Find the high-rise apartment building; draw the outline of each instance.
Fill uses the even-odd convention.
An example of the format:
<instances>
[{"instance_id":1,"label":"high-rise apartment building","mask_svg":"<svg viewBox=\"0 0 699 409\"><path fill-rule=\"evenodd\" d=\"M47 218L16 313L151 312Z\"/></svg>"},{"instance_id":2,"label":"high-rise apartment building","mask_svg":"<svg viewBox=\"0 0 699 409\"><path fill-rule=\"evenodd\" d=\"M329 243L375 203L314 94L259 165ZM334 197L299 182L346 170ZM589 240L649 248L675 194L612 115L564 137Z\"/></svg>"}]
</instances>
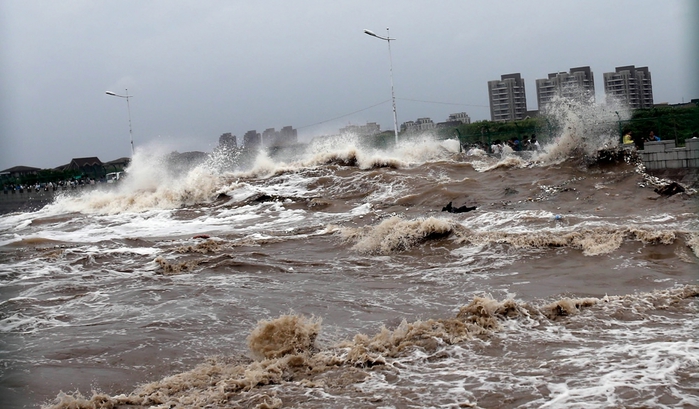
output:
<instances>
[{"instance_id":1,"label":"high-rise apartment building","mask_svg":"<svg viewBox=\"0 0 699 409\"><path fill-rule=\"evenodd\" d=\"M581 101L594 100L595 90L593 73L588 65L583 67L571 68L569 72L550 73L546 79L537 79L536 83L537 101L539 110L543 109L554 97L558 96L576 99Z\"/></svg>"},{"instance_id":2,"label":"high-rise apartment building","mask_svg":"<svg viewBox=\"0 0 699 409\"><path fill-rule=\"evenodd\" d=\"M290 126L285 126L278 132L273 128L267 128L261 135L260 143L265 147L275 147L288 146L298 143L297 130Z\"/></svg>"},{"instance_id":3,"label":"high-rise apartment building","mask_svg":"<svg viewBox=\"0 0 699 409\"><path fill-rule=\"evenodd\" d=\"M491 120L503 122L506 121L519 120L523 119L527 111L526 94L524 81L521 77L520 73L501 75L501 80L488 81L488 88L490 104Z\"/></svg>"},{"instance_id":4,"label":"high-rise apartment building","mask_svg":"<svg viewBox=\"0 0 699 409\"><path fill-rule=\"evenodd\" d=\"M298 134L297 129L295 129L291 126L284 126L279 132L280 141L282 145L293 145L298 143Z\"/></svg>"},{"instance_id":5,"label":"high-rise apartment building","mask_svg":"<svg viewBox=\"0 0 699 409\"><path fill-rule=\"evenodd\" d=\"M244 134L243 141L244 147L247 149L255 147L260 146L261 142L261 135L254 130L250 130Z\"/></svg>"},{"instance_id":6,"label":"high-rise apartment building","mask_svg":"<svg viewBox=\"0 0 699 409\"><path fill-rule=\"evenodd\" d=\"M604 80L605 94L608 99L613 99L624 103L633 109L645 108L649 108L653 107L653 99L651 75L647 67L641 67L637 68L633 65L629 66L616 67L616 72L604 73Z\"/></svg>"},{"instance_id":7,"label":"high-rise apartment building","mask_svg":"<svg viewBox=\"0 0 699 409\"><path fill-rule=\"evenodd\" d=\"M219 146L223 148L229 148L233 149L237 148L237 140L236 136L231 133L225 133L220 136L219 141Z\"/></svg>"}]
</instances>

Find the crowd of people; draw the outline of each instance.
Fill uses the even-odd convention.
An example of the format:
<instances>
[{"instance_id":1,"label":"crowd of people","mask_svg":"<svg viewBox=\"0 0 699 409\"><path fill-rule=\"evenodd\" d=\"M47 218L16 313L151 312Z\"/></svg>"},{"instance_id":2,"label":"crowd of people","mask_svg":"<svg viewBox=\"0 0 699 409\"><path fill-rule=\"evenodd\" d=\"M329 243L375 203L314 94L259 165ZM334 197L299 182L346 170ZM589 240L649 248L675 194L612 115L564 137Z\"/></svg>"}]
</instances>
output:
<instances>
[{"instance_id":1,"label":"crowd of people","mask_svg":"<svg viewBox=\"0 0 699 409\"><path fill-rule=\"evenodd\" d=\"M31 184L19 184L7 183L3 185L3 192L6 194L12 193L37 192L43 191L48 192L80 188L86 185L93 185L97 183L95 179L89 178L84 179L74 180L64 180L56 182L39 183Z\"/></svg>"},{"instance_id":2,"label":"crowd of people","mask_svg":"<svg viewBox=\"0 0 699 409\"><path fill-rule=\"evenodd\" d=\"M638 150L643 150L645 142L654 142L662 140L659 135L656 135L653 130L650 131L648 136L644 138L643 136L632 132L631 130L627 130L624 134L622 140L622 144L631 144L633 143Z\"/></svg>"},{"instance_id":3,"label":"crowd of people","mask_svg":"<svg viewBox=\"0 0 699 409\"><path fill-rule=\"evenodd\" d=\"M500 155L511 152L528 151L537 151L541 149L541 147L537 139L535 134L532 134L530 138L526 138L521 141L518 138L514 137L508 140L503 141L497 140L493 141L489 148L489 153Z\"/></svg>"},{"instance_id":4,"label":"crowd of people","mask_svg":"<svg viewBox=\"0 0 699 409\"><path fill-rule=\"evenodd\" d=\"M518 138L514 137L507 140L502 140L496 139L490 144L483 142L476 142L469 147L463 146L465 152L471 149L477 149L490 154L501 156L504 154L515 152L530 151L537 151L541 150L541 146L537 139L535 134L532 134L531 137L525 138L521 140Z\"/></svg>"}]
</instances>

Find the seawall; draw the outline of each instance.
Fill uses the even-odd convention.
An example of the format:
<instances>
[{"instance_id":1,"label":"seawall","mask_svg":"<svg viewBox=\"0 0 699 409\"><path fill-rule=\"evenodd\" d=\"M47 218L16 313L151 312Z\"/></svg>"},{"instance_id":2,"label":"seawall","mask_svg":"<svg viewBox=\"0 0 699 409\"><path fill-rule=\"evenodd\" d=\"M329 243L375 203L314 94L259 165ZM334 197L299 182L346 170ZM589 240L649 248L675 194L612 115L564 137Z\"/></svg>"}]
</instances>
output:
<instances>
[{"instance_id":1,"label":"seawall","mask_svg":"<svg viewBox=\"0 0 699 409\"><path fill-rule=\"evenodd\" d=\"M89 185L77 186L74 188L41 189L38 191L33 188L18 190L3 190L0 194L0 215L15 212L20 212L35 211L52 202L57 194L65 194L70 195L97 188L105 184L98 184L96 185Z\"/></svg>"},{"instance_id":2,"label":"seawall","mask_svg":"<svg viewBox=\"0 0 699 409\"><path fill-rule=\"evenodd\" d=\"M670 140L666 140L655 142L645 142L643 150L638 150L642 160L647 170L652 171L668 169L695 168L699 168L699 139L689 139L685 141L685 147L681 148L677 148L674 141Z\"/></svg>"}]
</instances>

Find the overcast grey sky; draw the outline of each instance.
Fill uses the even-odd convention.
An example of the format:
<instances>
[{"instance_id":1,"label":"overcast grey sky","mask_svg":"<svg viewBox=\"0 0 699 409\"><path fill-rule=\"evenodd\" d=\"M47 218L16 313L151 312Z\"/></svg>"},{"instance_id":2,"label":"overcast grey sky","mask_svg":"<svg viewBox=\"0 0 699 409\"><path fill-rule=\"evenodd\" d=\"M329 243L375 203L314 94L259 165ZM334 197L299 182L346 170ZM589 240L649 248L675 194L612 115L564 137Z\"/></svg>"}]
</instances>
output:
<instances>
[{"instance_id":1,"label":"overcast grey sky","mask_svg":"<svg viewBox=\"0 0 699 409\"><path fill-rule=\"evenodd\" d=\"M439 123L451 113L466 111L473 120L489 119L487 81L519 71L526 82L529 109L536 109L535 80L553 72L589 65L594 72L598 99L603 95L602 74L624 65L648 66L652 75L655 102L677 103L699 97L697 0L479 1L388 1L366 0L340 1L278 1L76 0L68 1L0 0L0 170L19 165L52 168L69 162L72 158L94 156L107 161L130 155L126 100L105 95L106 89L123 94L128 87L135 149L145 149L155 142L181 152L190 150L211 151L223 132L232 132L241 143L244 132L288 125L298 128L300 140L335 132L344 125L378 122L383 129L393 129L387 42L362 34L365 28L385 36L386 26L397 40L391 43L399 123L427 116ZM343 116L383 102L379 105L348 116Z\"/></svg>"}]
</instances>

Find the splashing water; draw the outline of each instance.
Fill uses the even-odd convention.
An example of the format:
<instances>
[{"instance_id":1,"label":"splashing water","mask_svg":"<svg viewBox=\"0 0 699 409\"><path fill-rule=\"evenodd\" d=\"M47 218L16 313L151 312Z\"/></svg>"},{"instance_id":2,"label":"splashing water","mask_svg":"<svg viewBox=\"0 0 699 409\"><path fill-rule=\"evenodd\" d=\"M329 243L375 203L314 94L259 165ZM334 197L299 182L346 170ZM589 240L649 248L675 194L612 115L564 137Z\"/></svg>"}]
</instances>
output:
<instances>
[{"instance_id":1,"label":"splashing water","mask_svg":"<svg viewBox=\"0 0 699 409\"><path fill-rule=\"evenodd\" d=\"M451 139L441 140L434 134L427 133L417 136L401 138L398 145L379 150L357 134L349 134L315 139L302 150L282 150L274 153L262 148L250 152L242 150L216 148L204 162L190 166L171 163L164 147L152 145L139 150L128 169L128 177L116 189L92 191L81 195L62 195L49 207L50 211L113 214L124 212L141 212L150 209L170 209L210 202L219 195L229 192L231 180L242 178L267 178L284 173L330 164L355 167L364 170L388 167L396 169L418 166L427 162L456 159L460 149L459 142ZM482 173L500 168L520 168L532 165L546 166L560 163L572 157L582 158L593 157L599 150L618 146L617 127L619 121L629 118L629 111L621 106L596 104L589 100L557 97L548 104L542 114L555 136L528 160L512 154L504 154L500 160L494 161L487 156L470 154L473 166Z\"/></svg>"},{"instance_id":2,"label":"splashing water","mask_svg":"<svg viewBox=\"0 0 699 409\"><path fill-rule=\"evenodd\" d=\"M630 111L622 105L613 104L609 105L596 104L592 99L586 99L563 97L555 97L545 108L542 113L545 120L551 127L555 136L546 144L542 147L542 151L533 157L533 161L546 165L560 163L571 157L592 157L601 149L613 148L619 146L618 125L622 120L627 120L630 116Z\"/></svg>"},{"instance_id":3,"label":"splashing water","mask_svg":"<svg viewBox=\"0 0 699 409\"><path fill-rule=\"evenodd\" d=\"M397 146L379 149L355 135L316 140L307 145L255 150L217 149L199 162L152 147L138 151L124 181L75 190L43 210L0 217L1 334L0 394L4 407L92 408L97 407L512 407L697 407L696 377L699 367L696 271L699 242L696 197L685 193L660 197L630 161L611 161L582 167L580 161L615 142L616 112L613 107L561 101L546 113L554 136L535 159L526 152L497 157L476 150L460 154L458 142L427 135L402 138ZM464 213L444 212L445 203L476 208Z\"/></svg>"},{"instance_id":4,"label":"splashing water","mask_svg":"<svg viewBox=\"0 0 699 409\"><path fill-rule=\"evenodd\" d=\"M171 209L193 204L210 202L215 196L220 182L218 177L206 163L190 167L168 161L168 155L160 149L140 149L134 156L131 164L126 170L127 176L115 186L107 189L94 189L79 195L67 194L57 196L56 200L46 208L49 212L64 213L76 212L102 214L115 214L125 212L141 212L154 209Z\"/></svg>"}]
</instances>

